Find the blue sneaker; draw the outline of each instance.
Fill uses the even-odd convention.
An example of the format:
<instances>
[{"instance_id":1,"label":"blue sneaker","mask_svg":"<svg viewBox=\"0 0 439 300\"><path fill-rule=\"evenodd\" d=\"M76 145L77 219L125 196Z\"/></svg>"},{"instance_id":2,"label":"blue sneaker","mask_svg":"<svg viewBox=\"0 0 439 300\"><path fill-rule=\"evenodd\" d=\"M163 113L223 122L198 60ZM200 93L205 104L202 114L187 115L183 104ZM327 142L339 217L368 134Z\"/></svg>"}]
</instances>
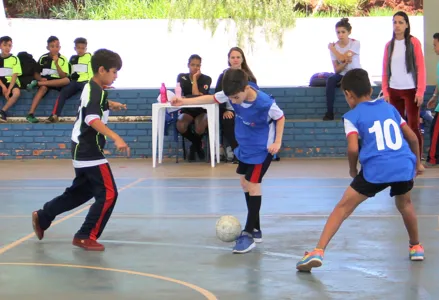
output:
<instances>
[{"instance_id":1,"label":"blue sneaker","mask_svg":"<svg viewBox=\"0 0 439 300\"><path fill-rule=\"evenodd\" d=\"M239 253L241 254L249 252L254 248L255 248L256 245L253 238L248 233L244 232L242 232L240 236L238 238L237 237L236 244L233 249L233 253Z\"/></svg>"},{"instance_id":2,"label":"blue sneaker","mask_svg":"<svg viewBox=\"0 0 439 300\"><path fill-rule=\"evenodd\" d=\"M254 229L252 234L253 240L257 243L262 243L262 232L260 230Z\"/></svg>"}]
</instances>

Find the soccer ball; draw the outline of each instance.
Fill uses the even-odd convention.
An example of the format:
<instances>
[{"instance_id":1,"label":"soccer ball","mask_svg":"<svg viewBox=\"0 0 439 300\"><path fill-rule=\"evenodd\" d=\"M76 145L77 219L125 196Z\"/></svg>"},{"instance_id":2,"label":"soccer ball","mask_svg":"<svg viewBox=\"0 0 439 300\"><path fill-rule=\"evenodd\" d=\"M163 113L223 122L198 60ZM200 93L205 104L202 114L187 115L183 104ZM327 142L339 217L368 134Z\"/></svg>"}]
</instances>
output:
<instances>
[{"instance_id":1,"label":"soccer ball","mask_svg":"<svg viewBox=\"0 0 439 300\"><path fill-rule=\"evenodd\" d=\"M241 225L239 221L236 217L232 216L221 216L216 223L216 235L221 241L226 242L232 242L236 240L237 238L241 233L242 229Z\"/></svg>"}]
</instances>

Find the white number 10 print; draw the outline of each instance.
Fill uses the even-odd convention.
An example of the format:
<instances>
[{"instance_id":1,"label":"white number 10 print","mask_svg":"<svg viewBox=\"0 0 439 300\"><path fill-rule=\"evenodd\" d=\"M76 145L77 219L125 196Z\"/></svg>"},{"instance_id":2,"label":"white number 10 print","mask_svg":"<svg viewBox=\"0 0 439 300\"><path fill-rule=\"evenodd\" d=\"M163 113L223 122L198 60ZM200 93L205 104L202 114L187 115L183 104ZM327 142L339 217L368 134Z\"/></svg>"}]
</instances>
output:
<instances>
[{"instance_id":1,"label":"white number 10 print","mask_svg":"<svg viewBox=\"0 0 439 300\"><path fill-rule=\"evenodd\" d=\"M373 126L369 129L369 133L375 133L376 139L377 148L379 151L383 150L387 147L393 150L399 150L402 146L402 139L399 125L392 119L388 119L383 122L383 127L379 121L375 121ZM393 141L390 130L391 126L395 136L395 141Z\"/></svg>"}]
</instances>

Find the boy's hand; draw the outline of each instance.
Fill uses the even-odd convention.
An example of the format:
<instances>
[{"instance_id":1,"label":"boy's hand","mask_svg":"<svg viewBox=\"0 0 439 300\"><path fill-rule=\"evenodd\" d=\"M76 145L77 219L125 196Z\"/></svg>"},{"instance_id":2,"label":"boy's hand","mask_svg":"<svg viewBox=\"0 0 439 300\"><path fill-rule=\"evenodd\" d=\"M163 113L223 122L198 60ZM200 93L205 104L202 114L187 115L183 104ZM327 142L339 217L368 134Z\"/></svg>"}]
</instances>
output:
<instances>
[{"instance_id":1,"label":"boy's hand","mask_svg":"<svg viewBox=\"0 0 439 300\"><path fill-rule=\"evenodd\" d=\"M437 97L433 97L428 101L427 106L428 109L433 109L436 105L437 101Z\"/></svg>"},{"instance_id":2,"label":"boy's hand","mask_svg":"<svg viewBox=\"0 0 439 300\"><path fill-rule=\"evenodd\" d=\"M415 96L415 104L416 102L418 107L421 106L424 100L424 97L422 96Z\"/></svg>"},{"instance_id":3,"label":"boy's hand","mask_svg":"<svg viewBox=\"0 0 439 300\"><path fill-rule=\"evenodd\" d=\"M425 170L425 167L420 163L418 163L417 166L416 172L416 176L421 175L422 175Z\"/></svg>"},{"instance_id":4,"label":"boy's hand","mask_svg":"<svg viewBox=\"0 0 439 300\"><path fill-rule=\"evenodd\" d=\"M227 111L223 113L223 119L232 119L234 117L234 113L231 111Z\"/></svg>"},{"instance_id":5,"label":"boy's hand","mask_svg":"<svg viewBox=\"0 0 439 300\"><path fill-rule=\"evenodd\" d=\"M115 145L117 149L117 151L122 152L126 152L128 157L130 156L130 149L123 139L120 137L119 137L115 139Z\"/></svg>"},{"instance_id":6,"label":"boy's hand","mask_svg":"<svg viewBox=\"0 0 439 300\"><path fill-rule=\"evenodd\" d=\"M350 176L353 178L355 178L358 174L358 170L356 169L351 169L349 172Z\"/></svg>"},{"instance_id":7,"label":"boy's hand","mask_svg":"<svg viewBox=\"0 0 439 300\"><path fill-rule=\"evenodd\" d=\"M117 102L112 101L110 107L113 111L118 111L123 109L126 110L127 108L126 104L124 104Z\"/></svg>"},{"instance_id":8,"label":"boy's hand","mask_svg":"<svg viewBox=\"0 0 439 300\"><path fill-rule=\"evenodd\" d=\"M277 151L279 151L281 147L281 143L275 142L268 147L268 152L273 155L277 153L279 152Z\"/></svg>"}]
</instances>

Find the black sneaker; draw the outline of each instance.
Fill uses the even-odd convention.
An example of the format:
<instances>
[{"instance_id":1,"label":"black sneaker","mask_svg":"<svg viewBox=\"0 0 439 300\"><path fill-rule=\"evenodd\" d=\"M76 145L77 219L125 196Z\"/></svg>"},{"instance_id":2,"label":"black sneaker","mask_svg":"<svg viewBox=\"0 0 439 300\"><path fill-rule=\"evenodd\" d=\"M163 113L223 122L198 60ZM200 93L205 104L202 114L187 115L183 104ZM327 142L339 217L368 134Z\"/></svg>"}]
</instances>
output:
<instances>
[{"instance_id":1,"label":"black sneaker","mask_svg":"<svg viewBox=\"0 0 439 300\"><path fill-rule=\"evenodd\" d=\"M3 123L7 122L7 115L5 111L1 110L0 111L0 122L4 122Z\"/></svg>"},{"instance_id":2,"label":"black sneaker","mask_svg":"<svg viewBox=\"0 0 439 300\"><path fill-rule=\"evenodd\" d=\"M202 146L201 144L197 150L197 153L200 160L205 160L205 156L206 157L204 149L203 150Z\"/></svg>"},{"instance_id":3,"label":"black sneaker","mask_svg":"<svg viewBox=\"0 0 439 300\"><path fill-rule=\"evenodd\" d=\"M324 121L334 120L334 113L331 113L327 112L323 118Z\"/></svg>"},{"instance_id":4,"label":"black sneaker","mask_svg":"<svg viewBox=\"0 0 439 300\"><path fill-rule=\"evenodd\" d=\"M195 161L196 159L196 148L192 145L191 145L189 150L188 161L191 162Z\"/></svg>"}]
</instances>

